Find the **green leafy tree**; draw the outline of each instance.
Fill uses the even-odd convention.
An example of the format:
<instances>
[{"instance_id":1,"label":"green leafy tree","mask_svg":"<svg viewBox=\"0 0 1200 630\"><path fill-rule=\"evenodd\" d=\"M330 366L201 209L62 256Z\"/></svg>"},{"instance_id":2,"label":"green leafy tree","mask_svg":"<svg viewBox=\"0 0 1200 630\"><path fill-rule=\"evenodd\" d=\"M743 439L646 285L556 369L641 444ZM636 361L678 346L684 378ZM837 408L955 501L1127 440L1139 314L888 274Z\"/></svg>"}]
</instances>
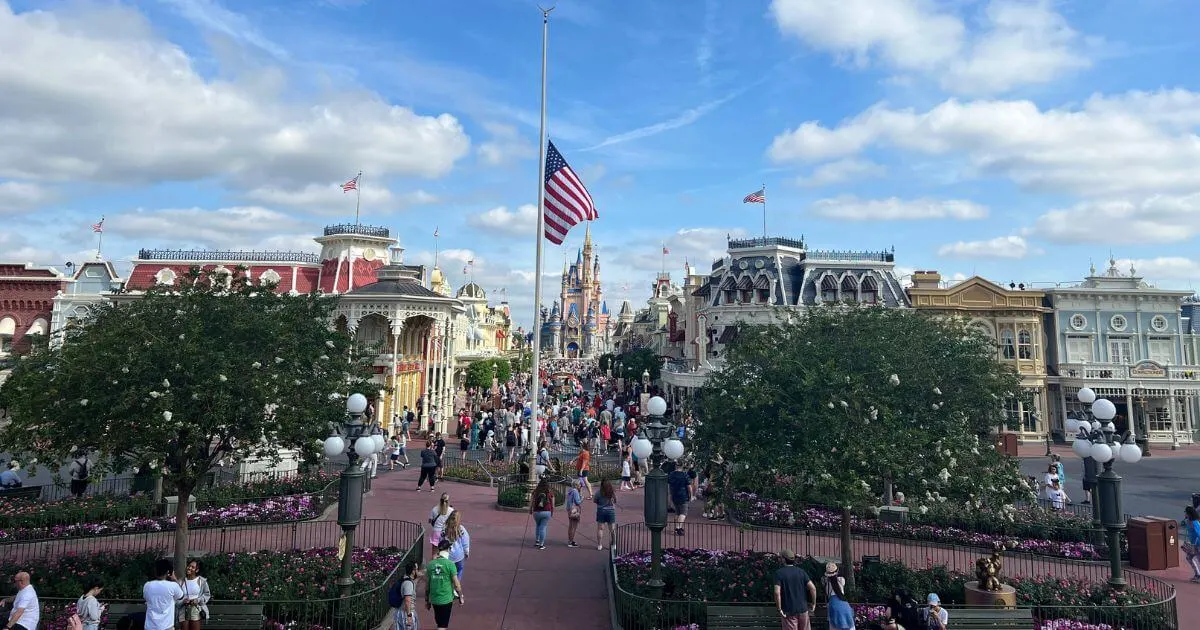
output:
<instances>
[{"instance_id":1,"label":"green leafy tree","mask_svg":"<svg viewBox=\"0 0 1200 630\"><path fill-rule=\"evenodd\" d=\"M517 373L526 373L530 372L532 363L532 355L528 353L521 353L520 355L509 359L510 367L511 371Z\"/></svg>"},{"instance_id":2,"label":"green leafy tree","mask_svg":"<svg viewBox=\"0 0 1200 630\"><path fill-rule=\"evenodd\" d=\"M508 381L512 373L510 362L503 359L489 358L475 361L468 365L466 372L466 382L469 387L480 388L491 388L493 376L501 383Z\"/></svg>"},{"instance_id":3,"label":"green leafy tree","mask_svg":"<svg viewBox=\"0 0 1200 630\"><path fill-rule=\"evenodd\" d=\"M602 372L611 369L616 369L615 364L617 359L616 355L610 353L606 353L599 356L598 361L598 367Z\"/></svg>"},{"instance_id":4,"label":"green leafy tree","mask_svg":"<svg viewBox=\"0 0 1200 630\"><path fill-rule=\"evenodd\" d=\"M733 486L787 499L835 505L872 506L886 482L900 486L912 507L950 503L977 508L987 502L1004 504L1025 491L1014 464L987 443L989 432L1007 421L1001 402L1009 396L1022 396L1018 374L998 361L994 344L965 322L894 309L835 306L812 310L786 324L743 328L724 365L702 390L700 404L703 420L694 440L702 458L721 453L733 463Z\"/></svg>"},{"instance_id":5,"label":"green leafy tree","mask_svg":"<svg viewBox=\"0 0 1200 630\"><path fill-rule=\"evenodd\" d=\"M620 364L621 375L625 378L640 380L644 372L649 371L651 381L658 381L661 369L661 362L650 348L640 348L623 353L617 357L616 361Z\"/></svg>"},{"instance_id":6,"label":"green leafy tree","mask_svg":"<svg viewBox=\"0 0 1200 630\"><path fill-rule=\"evenodd\" d=\"M214 274L195 268L179 277L177 286L157 286L140 295L127 295L94 310L90 319L65 331L64 344L21 359L0 390L0 407L8 407L12 421L0 430L0 449L36 456L53 467L79 448L98 451L103 457L97 467L116 472L146 465L161 469L164 482L179 494L174 556L180 572L188 550L187 498L219 460L252 457L278 460L278 448L294 448L313 456L333 423L343 421L345 393L378 389L367 382L369 357L356 353L356 361L350 361L352 339L329 326L336 300L328 296L276 293L273 286L252 284L242 269Z\"/></svg>"}]
</instances>

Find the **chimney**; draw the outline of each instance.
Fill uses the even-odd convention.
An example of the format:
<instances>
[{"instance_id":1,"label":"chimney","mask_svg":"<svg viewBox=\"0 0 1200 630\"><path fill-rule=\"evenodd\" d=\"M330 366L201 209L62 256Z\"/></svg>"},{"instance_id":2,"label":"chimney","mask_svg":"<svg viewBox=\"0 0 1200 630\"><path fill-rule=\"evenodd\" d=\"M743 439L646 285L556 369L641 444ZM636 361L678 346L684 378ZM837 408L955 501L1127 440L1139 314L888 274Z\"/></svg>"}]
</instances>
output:
<instances>
[{"instance_id":1,"label":"chimney","mask_svg":"<svg viewBox=\"0 0 1200 630\"><path fill-rule=\"evenodd\" d=\"M918 270L912 274L911 279L913 288L920 289L935 289L940 287L941 277L939 273L935 270Z\"/></svg>"}]
</instances>

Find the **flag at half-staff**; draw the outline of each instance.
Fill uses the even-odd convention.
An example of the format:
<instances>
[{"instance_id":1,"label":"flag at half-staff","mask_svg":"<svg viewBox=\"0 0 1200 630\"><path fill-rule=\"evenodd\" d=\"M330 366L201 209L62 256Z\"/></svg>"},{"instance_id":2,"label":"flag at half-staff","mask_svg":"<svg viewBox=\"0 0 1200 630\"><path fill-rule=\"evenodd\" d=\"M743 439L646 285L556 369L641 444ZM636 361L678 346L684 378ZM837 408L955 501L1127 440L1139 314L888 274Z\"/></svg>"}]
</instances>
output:
<instances>
[{"instance_id":1,"label":"flag at half-staff","mask_svg":"<svg viewBox=\"0 0 1200 630\"><path fill-rule=\"evenodd\" d=\"M596 219L598 215L593 201L585 186L554 145L549 141L546 154L544 192L544 234L546 239L553 243L561 245L571 227L579 223Z\"/></svg>"}]
</instances>

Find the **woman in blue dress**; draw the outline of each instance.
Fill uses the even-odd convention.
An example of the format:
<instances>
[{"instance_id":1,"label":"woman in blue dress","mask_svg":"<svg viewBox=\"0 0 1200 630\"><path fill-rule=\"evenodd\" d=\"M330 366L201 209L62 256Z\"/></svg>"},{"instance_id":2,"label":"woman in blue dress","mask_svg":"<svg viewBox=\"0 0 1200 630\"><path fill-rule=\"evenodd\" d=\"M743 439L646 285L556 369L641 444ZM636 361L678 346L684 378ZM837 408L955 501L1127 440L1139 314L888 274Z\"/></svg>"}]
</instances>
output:
<instances>
[{"instance_id":1,"label":"woman in blue dress","mask_svg":"<svg viewBox=\"0 0 1200 630\"><path fill-rule=\"evenodd\" d=\"M828 622L830 630L854 630L855 626L854 615L852 608L845 598L845 579L839 576L838 564L830 562L826 566L824 581L825 592L828 599Z\"/></svg>"}]
</instances>

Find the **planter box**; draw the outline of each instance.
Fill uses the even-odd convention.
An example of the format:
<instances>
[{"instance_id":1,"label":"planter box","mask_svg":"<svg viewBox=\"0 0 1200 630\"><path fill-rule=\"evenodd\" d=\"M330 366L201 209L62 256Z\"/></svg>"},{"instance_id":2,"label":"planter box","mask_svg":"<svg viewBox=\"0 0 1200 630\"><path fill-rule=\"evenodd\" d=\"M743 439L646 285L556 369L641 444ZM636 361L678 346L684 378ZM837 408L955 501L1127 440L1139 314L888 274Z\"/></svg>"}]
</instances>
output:
<instances>
[{"instance_id":1,"label":"planter box","mask_svg":"<svg viewBox=\"0 0 1200 630\"><path fill-rule=\"evenodd\" d=\"M900 524L907 523L909 508L901 506L885 506L880 507L879 520L884 523L891 523Z\"/></svg>"},{"instance_id":2,"label":"planter box","mask_svg":"<svg viewBox=\"0 0 1200 630\"><path fill-rule=\"evenodd\" d=\"M177 506L179 500L178 496L169 496L164 498L164 516L174 516L176 512ZM191 514L196 512L196 498L193 496L189 496L187 503L187 513Z\"/></svg>"}]
</instances>

